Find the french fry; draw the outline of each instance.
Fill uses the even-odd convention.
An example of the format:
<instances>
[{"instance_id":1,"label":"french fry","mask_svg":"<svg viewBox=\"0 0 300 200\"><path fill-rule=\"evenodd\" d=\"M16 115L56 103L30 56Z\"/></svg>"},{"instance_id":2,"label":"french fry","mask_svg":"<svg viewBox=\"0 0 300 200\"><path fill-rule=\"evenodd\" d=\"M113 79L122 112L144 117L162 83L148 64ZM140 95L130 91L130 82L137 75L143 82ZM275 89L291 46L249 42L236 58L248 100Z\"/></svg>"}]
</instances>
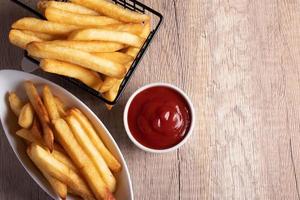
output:
<instances>
[{"instance_id":1,"label":"french fry","mask_svg":"<svg viewBox=\"0 0 300 200\"><path fill-rule=\"evenodd\" d=\"M34 138L35 138L39 141L41 141L38 143L44 144L42 135L41 126L36 116L35 117L33 123L31 127L30 131Z\"/></svg>"},{"instance_id":2,"label":"french fry","mask_svg":"<svg viewBox=\"0 0 300 200\"><path fill-rule=\"evenodd\" d=\"M100 57L103 58L110 60L117 63L124 64L124 65L128 63L129 62L133 61L133 57L124 53L118 52L112 52L108 53L100 52L95 52L97 53L92 53L92 54Z\"/></svg>"},{"instance_id":3,"label":"french fry","mask_svg":"<svg viewBox=\"0 0 300 200\"><path fill-rule=\"evenodd\" d=\"M57 109L56 103L52 93L49 87L50 86L45 85L43 88L42 97L43 97L43 101L48 112L50 119L50 120L54 120L60 118L60 115Z\"/></svg>"},{"instance_id":4,"label":"french fry","mask_svg":"<svg viewBox=\"0 0 300 200\"><path fill-rule=\"evenodd\" d=\"M19 30L25 34L37 37L43 41L48 41L52 40L59 39L59 36L48 34L46 33L36 32L28 30Z\"/></svg>"},{"instance_id":5,"label":"french fry","mask_svg":"<svg viewBox=\"0 0 300 200\"><path fill-rule=\"evenodd\" d=\"M24 17L26 18L19 19L19 20L12 24L12 28L16 29L27 30L45 33L56 35L67 35L71 32L80 28L80 27L74 25L60 24L62 23L52 22L48 21L34 18L30 17Z\"/></svg>"},{"instance_id":6,"label":"french fry","mask_svg":"<svg viewBox=\"0 0 300 200\"><path fill-rule=\"evenodd\" d=\"M82 174L93 192L97 199L114 199L114 198L102 179L99 173L95 167L93 163L86 154L78 143L68 125L63 119L58 119L53 121L56 132L56 136L61 144L64 148Z\"/></svg>"},{"instance_id":7,"label":"french fry","mask_svg":"<svg viewBox=\"0 0 300 200\"><path fill-rule=\"evenodd\" d=\"M9 92L8 96L8 100L10 105L11 110L13 111L16 116L20 116L19 115L24 104L15 92Z\"/></svg>"},{"instance_id":8,"label":"french fry","mask_svg":"<svg viewBox=\"0 0 300 200\"><path fill-rule=\"evenodd\" d=\"M99 92L104 93L108 91L114 86L118 79L107 76L104 78L104 79L103 83L99 90Z\"/></svg>"},{"instance_id":9,"label":"french fry","mask_svg":"<svg viewBox=\"0 0 300 200\"><path fill-rule=\"evenodd\" d=\"M124 54L125 52L128 56L129 55L133 57L136 57L140 50L140 48L133 47L129 47L126 49L124 49Z\"/></svg>"},{"instance_id":10,"label":"french fry","mask_svg":"<svg viewBox=\"0 0 300 200\"><path fill-rule=\"evenodd\" d=\"M40 146L34 143L32 143L27 149L27 153L30 158L39 169L43 169L46 173L64 183L73 190L80 194L81 197L89 199L94 199L94 198L89 189L85 183L78 174L77 174L71 169L66 166L62 163L57 160L47 151Z\"/></svg>"},{"instance_id":11,"label":"french fry","mask_svg":"<svg viewBox=\"0 0 300 200\"><path fill-rule=\"evenodd\" d=\"M71 116L66 117L66 121L67 121L77 141L84 151L89 157L93 162L104 181L111 192L115 191L116 185L116 180L115 178L109 169L102 156L99 151L98 151L85 131L81 125L78 121L74 116L70 115Z\"/></svg>"},{"instance_id":12,"label":"french fry","mask_svg":"<svg viewBox=\"0 0 300 200\"><path fill-rule=\"evenodd\" d=\"M141 22L150 20L150 17L148 15L142 14L132 11L123 8L117 5L107 1L103 0L71 0L71 2L78 4L97 11L105 15L116 19L124 22L128 22L139 23Z\"/></svg>"},{"instance_id":13,"label":"french fry","mask_svg":"<svg viewBox=\"0 0 300 200\"><path fill-rule=\"evenodd\" d=\"M60 61L51 59L42 59L40 63L40 66L44 71L61 75L74 78L79 80L88 86L96 90L98 90L102 85L103 81L90 70L85 68L78 65L73 64Z\"/></svg>"},{"instance_id":14,"label":"french fry","mask_svg":"<svg viewBox=\"0 0 300 200\"><path fill-rule=\"evenodd\" d=\"M136 24L138 23L129 23L127 24L115 24L102 26L101 28L108 30L120 31L132 33L138 35L140 35L142 32L144 28L144 25L140 23Z\"/></svg>"},{"instance_id":15,"label":"french fry","mask_svg":"<svg viewBox=\"0 0 300 200\"><path fill-rule=\"evenodd\" d=\"M71 3L67 2L50 1L42 0L44 1L39 1L37 5L38 9L43 13L44 13L45 9L49 7L54 8L55 8L70 12L75 13L88 15L92 15L96 16L100 14L91 9L87 8L86 7Z\"/></svg>"},{"instance_id":16,"label":"french fry","mask_svg":"<svg viewBox=\"0 0 300 200\"><path fill-rule=\"evenodd\" d=\"M68 192L67 189L67 185L49 175L43 168L40 168L37 166L44 176L48 181L52 187L55 193L62 199L66 199L67 193Z\"/></svg>"},{"instance_id":17,"label":"french fry","mask_svg":"<svg viewBox=\"0 0 300 200\"><path fill-rule=\"evenodd\" d=\"M77 168L73 162L65 153L60 151L55 148L54 149L52 153L53 157L71 169L75 172L78 173L80 173Z\"/></svg>"},{"instance_id":18,"label":"french fry","mask_svg":"<svg viewBox=\"0 0 300 200\"><path fill-rule=\"evenodd\" d=\"M29 103L25 104L22 108L18 119L18 123L21 127L25 128L29 128L32 124L34 120L34 111L31 105L29 104L31 103Z\"/></svg>"},{"instance_id":19,"label":"french fry","mask_svg":"<svg viewBox=\"0 0 300 200\"><path fill-rule=\"evenodd\" d=\"M108 166L113 172L117 172L121 170L121 165L119 162L111 153L106 147L99 136L91 123L88 119L80 110L76 108L72 108L70 111L70 114L76 118L78 120L90 139L99 152L100 152Z\"/></svg>"},{"instance_id":20,"label":"french fry","mask_svg":"<svg viewBox=\"0 0 300 200\"><path fill-rule=\"evenodd\" d=\"M145 22L142 32L139 34L139 36L145 39L147 38L151 31L151 26L150 21L149 21Z\"/></svg>"},{"instance_id":21,"label":"french fry","mask_svg":"<svg viewBox=\"0 0 300 200\"><path fill-rule=\"evenodd\" d=\"M113 101L116 97L118 93L119 87L122 81L123 80L118 79L115 83L111 88L110 90L103 94L104 98L105 98L110 101ZM113 106L108 104L106 104L106 107L110 110L111 110Z\"/></svg>"},{"instance_id":22,"label":"french fry","mask_svg":"<svg viewBox=\"0 0 300 200\"><path fill-rule=\"evenodd\" d=\"M50 124L50 120L46 109L34 85L31 81L25 81L24 86L28 97L39 119L42 126L43 132L43 139L45 143L45 144L49 149L52 152L53 149L54 137L53 133L49 125Z\"/></svg>"},{"instance_id":23,"label":"french fry","mask_svg":"<svg viewBox=\"0 0 300 200\"><path fill-rule=\"evenodd\" d=\"M51 44L59 46L67 47L83 51L90 52L114 52L122 49L126 47L124 44L114 42L98 41L81 41L56 40L52 41L46 42L47 44Z\"/></svg>"},{"instance_id":24,"label":"french fry","mask_svg":"<svg viewBox=\"0 0 300 200\"><path fill-rule=\"evenodd\" d=\"M14 45L20 47L20 48L25 49L27 44L34 41L43 41L39 37L31 35L29 35L19 30L13 30L15 29L11 30L10 29L9 36L9 41Z\"/></svg>"},{"instance_id":25,"label":"french fry","mask_svg":"<svg viewBox=\"0 0 300 200\"><path fill-rule=\"evenodd\" d=\"M80 26L85 27L95 27L113 24L117 24L122 22L119 21L105 16L97 16L82 14L78 14L70 12L65 11L60 9L49 7L45 9L45 17L50 21L56 22L64 24L68 24Z\"/></svg>"},{"instance_id":26,"label":"french fry","mask_svg":"<svg viewBox=\"0 0 300 200\"><path fill-rule=\"evenodd\" d=\"M57 97L55 95L54 99L55 98L56 105L61 118L65 117L67 115L65 110L65 106L63 102Z\"/></svg>"},{"instance_id":27,"label":"french fry","mask_svg":"<svg viewBox=\"0 0 300 200\"><path fill-rule=\"evenodd\" d=\"M84 29L76 31L73 32L69 35L68 40L96 40L113 42L117 42L128 45L136 47L141 47L143 44L144 40L140 37L131 33L119 31L109 30L98 28L92 28L90 29Z\"/></svg>"},{"instance_id":28,"label":"french fry","mask_svg":"<svg viewBox=\"0 0 300 200\"><path fill-rule=\"evenodd\" d=\"M66 47L58 46L52 44L40 43L33 42L27 45L27 50L30 55L35 57L42 58L55 59L79 65L84 67L104 74L110 76L118 78L122 78L124 75L126 70L125 67L118 63L113 62L109 60L98 57L89 53L70 48Z\"/></svg>"},{"instance_id":29,"label":"french fry","mask_svg":"<svg viewBox=\"0 0 300 200\"><path fill-rule=\"evenodd\" d=\"M32 133L32 132L27 129L23 129L25 128L19 130L16 132L16 136L17 135L22 138L31 143L33 142L41 144L43 144L43 143L42 139L37 137L33 134Z\"/></svg>"}]
</instances>

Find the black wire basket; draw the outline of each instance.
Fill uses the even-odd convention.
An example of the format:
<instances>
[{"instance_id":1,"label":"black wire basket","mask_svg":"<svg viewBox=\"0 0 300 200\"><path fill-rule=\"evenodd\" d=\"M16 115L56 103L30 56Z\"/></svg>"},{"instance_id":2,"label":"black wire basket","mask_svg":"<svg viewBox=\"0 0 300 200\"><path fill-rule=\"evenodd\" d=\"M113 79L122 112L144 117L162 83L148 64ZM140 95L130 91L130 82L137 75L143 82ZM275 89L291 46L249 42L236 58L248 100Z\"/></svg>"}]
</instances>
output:
<instances>
[{"instance_id":1,"label":"black wire basket","mask_svg":"<svg viewBox=\"0 0 300 200\"><path fill-rule=\"evenodd\" d=\"M126 9L129 9L136 12L143 13L150 15L151 19L151 25L152 29L150 33L144 43L129 69L120 85L118 92L114 100L110 101L104 98L101 93L91 88L77 80L72 78L66 77L65 78L82 89L99 98L106 103L110 105L115 105L121 96L137 67L142 58L157 32L163 20L163 16L158 12L147 6L142 3L135 0L110 0L114 3L120 5ZM40 18L44 19L44 17L37 9L36 5L38 1L32 0L10 0L13 2L31 12ZM25 51L25 56L34 63L38 64L38 62L29 56ZM59 1L68 2L68 0L56 0Z\"/></svg>"}]
</instances>

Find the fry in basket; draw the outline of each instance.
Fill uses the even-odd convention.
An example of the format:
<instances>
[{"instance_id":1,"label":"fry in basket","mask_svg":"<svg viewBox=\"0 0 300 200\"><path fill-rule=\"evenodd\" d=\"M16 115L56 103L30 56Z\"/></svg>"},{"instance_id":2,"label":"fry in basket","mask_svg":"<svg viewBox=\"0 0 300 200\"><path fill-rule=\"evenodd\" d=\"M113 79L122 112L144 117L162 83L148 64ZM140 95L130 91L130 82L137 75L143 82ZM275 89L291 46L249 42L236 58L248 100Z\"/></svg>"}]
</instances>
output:
<instances>
[{"instance_id":1,"label":"fry in basket","mask_svg":"<svg viewBox=\"0 0 300 200\"><path fill-rule=\"evenodd\" d=\"M103 26L101 28L108 30L120 31L132 33L138 35L140 35L142 32L144 28L144 25L141 23L129 23L127 24L115 24Z\"/></svg>"},{"instance_id":2,"label":"fry in basket","mask_svg":"<svg viewBox=\"0 0 300 200\"><path fill-rule=\"evenodd\" d=\"M22 108L18 119L18 123L21 127L25 128L29 128L32 124L34 120L34 111L31 105L29 104L31 103L29 103L25 104Z\"/></svg>"},{"instance_id":3,"label":"fry in basket","mask_svg":"<svg viewBox=\"0 0 300 200\"><path fill-rule=\"evenodd\" d=\"M42 59L40 63L40 67L45 71L51 73L53 73L69 77L74 78L79 80L88 86L96 90L100 88L102 84L102 80L97 76L90 70L85 68L78 65L73 64L60 61L51 59Z\"/></svg>"},{"instance_id":4,"label":"fry in basket","mask_svg":"<svg viewBox=\"0 0 300 200\"><path fill-rule=\"evenodd\" d=\"M129 62L133 61L133 57L127 54L119 52L112 52L108 53L100 52L95 52L97 53L92 53L92 54L100 57L103 58L110 60L117 63L124 64L124 65L128 63Z\"/></svg>"},{"instance_id":5,"label":"fry in basket","mask_svg":"<svg viewBox=\"0 0 300 200\"><path fill-rule=\"evenodd\" d=\"M45 144L49 149L51 151L53 150L54 136L52 131L50 127L50 120L46 109L34 85L31 81L25 81L24 85L26 93L39 119L42 126L43 132L43 139L45 143Z\"/></svg>"},{"instance_id":6,"label":"fry in basket","mask_svg":"<svg viewBox=\"0 0 300 200\"><path fill-rule=\"evenodd\" d=\"M59 39L59 36L49 34L45 33L38 32L27 30L19 30L21 31L25 34L37 37L43 41L48 41L52 40Z\"/></svg>"},{"instance_id":7,"label":"fry in basket","mask_svg":"<svg viewBox=\"0 0 300 200\"><path fill-rule=\"evenodd\" d=\"M105 15L116 19L125 22L130 22L137 23L150 20L150 18L148 15L142 14L132 11L123 8L117 5L112 3L105 0L71 0L71 2L78 4L97 11Z\"/></svg>"},{"instance_id":8,"label":"fry in basket","mask_svg":"<svg viewBox=\"0 0 300 200\"><path fill-rule=\"evenodd\" d=\"M61 144L64 148L84 177L97 199L114 199L113 195L105 184L99 173L93 163L89 158L82 148L78 143L73 134L67 123L62 119L54 120L54 125L56 132L56 136Z\"/></svg>"},{"instance_id":9,"label":"fry in basket","mask_svg":"<svg viewBox=\"0 0 300 200\"><path fill-rule=\"evenodd\" d=\"M80 28L80 27L73 25L63 24L55 22L52 22L44 20L34 18L30 17L26 17L16 21L16 22L12 24L12 28L16 29L27 30L45 33L57 35L67 35L71 32Z\"/></svg>"},{"instance_id":10,"label":"fry in basket","mask_svg":"<svg viewBox=\"0 0 300 200\"><path fill-rule=\"evenodd\" d=\"M10 30L9 35L9 41L14 45L19 47L23 49L25 49L27 44L34 41L43 41L39 37L31 35L25 33L20 30L16 30L12 29L14 30Z\"/></svg>"},{"instance_id":11,"label":"fry in basket","mask_svg":"<svg viewBox=\"0 0 300 200\"><path fill-rule=\"evenodd\" d=\"M43 13L44 13L45 9L49 7L54 8L60 9L65 11L79 14L92 15L98 15L100 14L91 9L87 8L86 7L71 3L67 2L50 1L44 0L43 1L39 1L37 5L38 9Z\"/></svg>"},{"instance_id":12,"label":"fry in basket","mask_svg":"<svg viewBox=\"0 0 300 200\"><path fill-rule=\"evenodd\" d=\"M56 8L48 7L45 11L45 17L50 21L56 22L64 24L68 24L80 26L85 27L94 27L121 23L120 21L104 16L95 16L91 15L79 14L74 13L61 10Z\"/></svg>"},{"instance_id":13,"label":"fry in basket","mask_svg":"<svg viewBox=\"0 0 300 200\"><path fill-rule=\"evenodd\" d=\"M13 111L16 116L20 116L19 115L24 104L15 92L9 92L8 96L8 100L10 105L11 110Z\"/></svg>"},{"instance_id":14,"label":"fry in basket","mask_svg":"<svg viewBox=\"0 0 300 200\"><path fill-rule=\"evenodd\" d=\"M95 28L91 29L84 29L72 32L68 38L70 40L96 40L114 42L118 42L124 44L125 44L136 47L140 47L143 45L144 39L138 36L131 33L126 32L109 30L97 28L98 29Z\"/></svg>"},{"instance_id":15,"label":"fry in basket","mask_svg":"<svg viewBox=\"0 0 300 200\"><path fill-rule=\"evenodd\" d=\"M121 165L119 162L111 153L106 147L99 136L95 129L89 120L80 110L76 108L73 108L68 112L78 120L90 139L99 152L100 152L108 166L113 172L117 172L121 170Z\"/></svg>"},{"instance_id":16,"label":"fry in basket","mask_svg":"<svg viewBox=\"0 0 300 200\"><path fill-rule=\"evenodd\" d=\"M52 41L49 41L44 43L60 46L67 47L83 51L90 52L114 52L122 49L126 47L124 44L114 42L96 41L81 41L56 40Z\"/></svg>"},{"instance_id":17,"label":"fry in basket","mask_svg":"<svg viewBox=\"0 0 300 200\"><path fill-rule=\"evenodd\" d=\"M34 42L27 45L27 50L30 55L35 57L42 58L55 59L79 65L87 68L104 74L110 76L118 78L122 78L124 75L126 70L125 67L118 63L116 63L106 59L100 58L99 57L86 52L81 51L74 49L66 47L58 46L51 44Z\"/></svg>"}]
</instances>

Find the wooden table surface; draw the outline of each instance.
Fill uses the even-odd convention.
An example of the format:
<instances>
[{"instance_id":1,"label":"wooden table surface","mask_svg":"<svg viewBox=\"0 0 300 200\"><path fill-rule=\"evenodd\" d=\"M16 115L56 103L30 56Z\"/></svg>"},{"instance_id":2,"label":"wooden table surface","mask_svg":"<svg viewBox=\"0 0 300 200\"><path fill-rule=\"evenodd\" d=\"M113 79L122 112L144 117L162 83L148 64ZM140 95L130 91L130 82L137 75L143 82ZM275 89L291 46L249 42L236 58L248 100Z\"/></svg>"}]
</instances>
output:
<instances>
[{"instance_id":1,"label":"wooden table surface","mask_svg":"<svg viewBox=\"0 0 300 200\"><path fill-rule=\"evenodd\" d=\"M253 0L143 0L147 4L164 14L165 20L158 34L139 67L119 104L111 111L107 111L102 103L92 96L87 94L58 78L41 72L36 73L64 86L88 105L106 125L119 145L127 161L133 183L135 199L139 200L158 199L156 200L224 199L300 199L298 182L300 178L300 40L300 1L294 0ZM196 111L196 124L193 135L183 147L174 152L162 155L145 153L133 145L126 135L122 121L122 113L126 102L130 94L142 85L157 81L172 83L186 91L193 101ZM35 183L24 170L14 155L1 129L0 140L0 199L50 199ZM29 14L8 0L0 0L0 69L19 68L23 52L8 43L7 34L12 21Z\"/></svg>"}]
</instances>

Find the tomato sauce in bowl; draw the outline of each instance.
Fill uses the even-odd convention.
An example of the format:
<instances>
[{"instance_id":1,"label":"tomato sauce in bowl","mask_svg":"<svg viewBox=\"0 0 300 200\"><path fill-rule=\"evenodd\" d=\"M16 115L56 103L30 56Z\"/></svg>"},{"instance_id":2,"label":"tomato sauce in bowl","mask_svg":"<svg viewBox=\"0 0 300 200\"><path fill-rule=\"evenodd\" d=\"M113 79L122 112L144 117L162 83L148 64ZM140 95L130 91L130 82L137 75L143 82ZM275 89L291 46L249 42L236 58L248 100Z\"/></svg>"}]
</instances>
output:
<instances>
[{"instance_id":1,"label":"tomato sauce in bowl","mask_svg":"<svg viewBox=\"0 0 300 200\"><path fill-rule=\"evenodd\" d=\"M135 140L142 145L148 148L158 150L168 149L174 147L182 141L190 130L192 121L192 114L190 105L184 96L177 90L171 87L164 85L154 85L138 92L131 101L128 108L126 120L127 120L128 129Z\"/></svg>"}]
</instances>

